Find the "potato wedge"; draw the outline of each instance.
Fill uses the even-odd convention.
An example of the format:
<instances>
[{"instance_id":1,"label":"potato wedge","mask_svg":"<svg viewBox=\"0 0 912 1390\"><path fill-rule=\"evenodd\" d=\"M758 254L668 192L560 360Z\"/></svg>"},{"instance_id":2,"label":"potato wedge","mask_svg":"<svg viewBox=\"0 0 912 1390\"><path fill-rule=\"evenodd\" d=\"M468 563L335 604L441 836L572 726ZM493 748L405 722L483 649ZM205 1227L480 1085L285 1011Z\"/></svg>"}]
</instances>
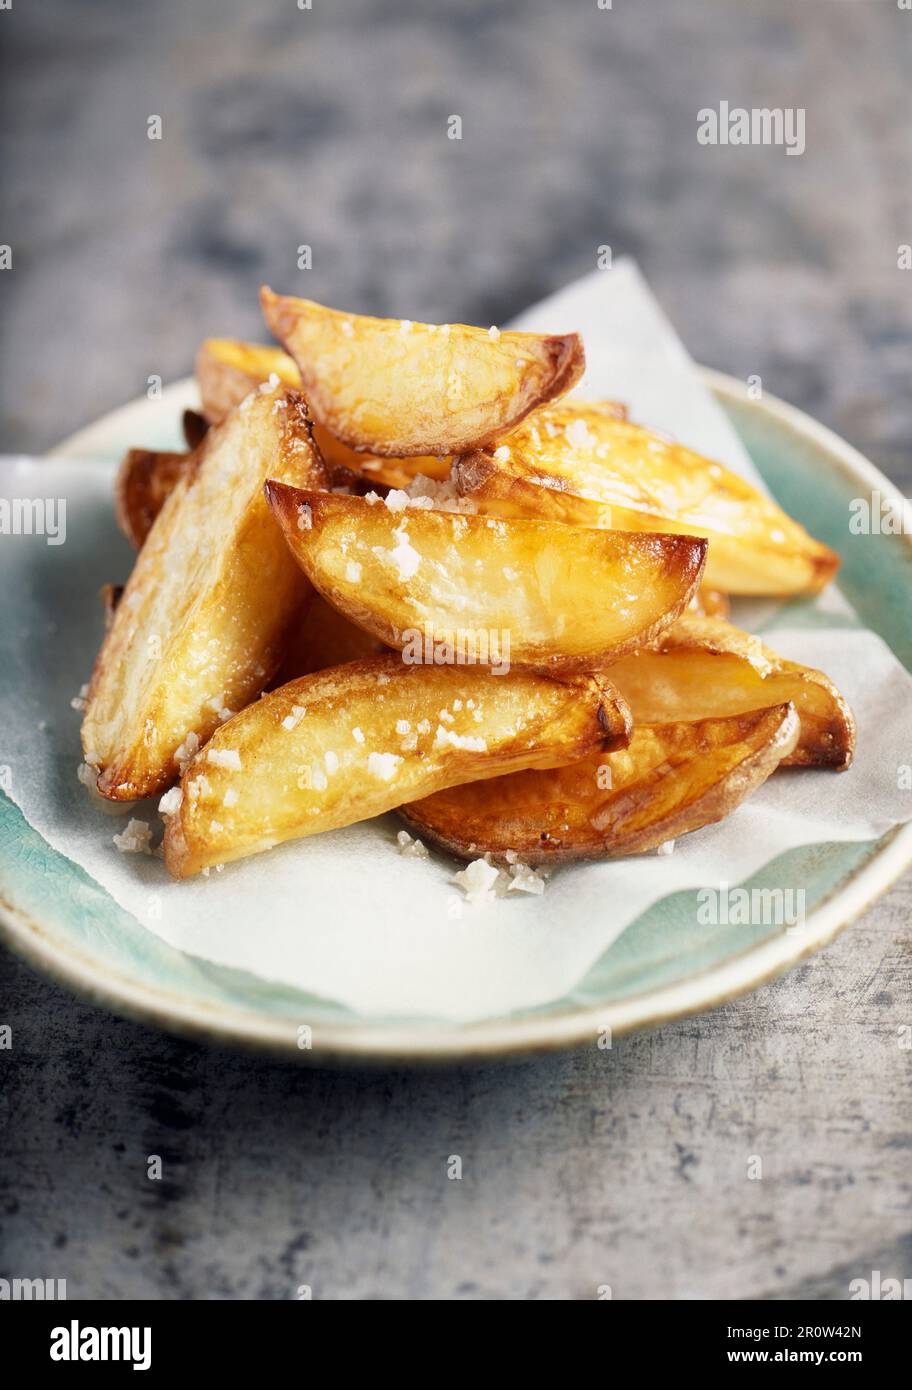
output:
<instances>
[{"instance_id":1,"label":"potato wedge","mask_svg":"<svg viewBox=\"0 0 912 1390\"><path fill-rule=\"evenodd\" d=\"M480 660L498 669L516 665L554 671L588 670L653 639L679 616L699 584L707 545L699 538L589 530L546 522L492 518L407 507L404 493L393 493L385 500L305 492L269 479L265 490L290 548L316 589L344 614L412 661Z\"/></svg>"},{"instance_id":2,"label":"potato wedge","mask_svg":"<svg viewBox=\"0 0 912 1390\"><path fill-rule=\"evenodd\" d=\"M582 342L578 335L551 336L511 332L498 333L461 325L429 325L346 314L303 299L278 295L265 286L260 296L266 323L298 364L304 391L317 422L354 449L390 457L457 454L491 443L519 423L531 410L567 392L579 379L585 366Z\"/></svg>"},{"instance_id":3,"label":"potato wedge","mask_svg":"<svg viewBox=\"0 0 912 1390\"><path fill-rule=\"evenodd\" d=\"M192 473L199 463L200 449L184 453L151 451L143 449L130 449L123 458L115 478L114 491L115 515L121 531L136 549L140 549L165 501L181 478Z\"/></svg>"},{"instance_id":4,"label":"potato wedge","mask_svg":"<svg viewBox=\"0 0 912 1390\"><path fill-rule=\"evenodd\" d=\"M253 344L234 339L208 338L200 345L195 364L195 375L199 391L203 415L210 424L220 423L252 390L276 375L281 384L294 389L301 389L300 375L294 362L282 349L269 345Z\"/></svg>"},{"instance_id":5,"label":"potato wedge","mask_svg":"<svg viewBox=\"0 0 912 1390\"><path fill-rule=\"evenodd\" d=\"M420 836L467 860L488 853L503 863L509 850L529 865L607 858L644 852L725 817L774 771L796 743L800 719L788 703L737 715L694 722L636 726L628 748L604 755L592 754L574 764L547 771L525 771L490 780L452 788L399 808L404 821Z\"/></svg>"},{"instance_id":6,"label":"potato wedge","mask_svg":"<svg viewBox=\"0 0 912 1390\"><path fill-rule=\"evenodd\" d=\"M180 807L167 821L164 858L171 873L180 879L210 866L250 855L287 840L307 836L372 817L433 790L523 767L545 767L626 742L630 735L629 714L608 683L599 677L582 677L566 682L526 672L513 672L499 681L483 670L461 671L405 666L397 654L387 655L303 677L260 699L220 727L184 773Z\"/></svg>"},{"instance_id":7,"label":"potato wedge","mask_svg":"<svg viewBox=\"0 0 912 1390\"><path fill-rule=\"evenodd\" d=\"M301 380L297 366L291 357L278 348L230 339L209 338L204 341L197 356L195 370L205 418L216 424L255 388L275 375L285 385L300 388ZM380 458L351 449L318 423L313 423L314 438L330 470L346 469L377 484L404 489L420 473L440 480L448 475L451 459L423 456L406 459Z\"/></svg>"},{"instance_id":8,"label":"potato wedge","mask_svg":"<svg viewBox=\"0 0 912 1390\"><path fill-rule=\"evenodd\" d=\"M300 620L293 624L288 634L282 664L273 684L277 687L307 674L379 655L389 650L383 643L347 618L323 599L321 595L316 593Z\"/></svg>"},{"instance_id":9,"label":"potato wedge","mask_svg":"<svg viewBox=\"0 0 912 1390\"><path fill-rule=\"evenodd\" d=\"M453 464L459 492L476 500L483 511L500 515L548 517L581 525L626 530L666 531L707 536L710 542L705 578L706 585L732 594L787 595L819 591L831 580L840 563L837 554L808 534L777 505L721 465L634 424L616 419L584 403L566 402L536 413L505 439L497 451L474 451Z\"/></svg>"},{"instance_id":10,"label":"potato wedge","mask_svg":"<svg viewBox=\"0 0 912 1390\"><path fill-rule=\"evenodd\" d=\"M852 763L856 732L853 714L843 696L824 673L781 658L757 638L720 619L687 613L657 641L654 648L625 658L611 667L611 678L626 697L638 723L698 720L739 714L763 705L791 701L801 718L799 742L784 762L797 766L828 766L842 771Z\"/></svg>"},{"instance_id":11,"label":"potato wedge","mask_svg":"<svg viewBox=\"0 0 912 1390\"><path fill-rule=\"evenodd\" d=\"M177 753L189 735L203 743L228 711L240 708L263 690L280 663L286 629L312 590L293 561L263 497L262 486L267 473L310 485L321 485L326 472L311 439L305 404L299 394L281 388L258 394L211 433L198 471L181 479L163 506L139 555L94 667L82 730L86 761L99 769L98 791L113 800L130 800L162 790L178 777Z\"/></svg>"}]
</instances>

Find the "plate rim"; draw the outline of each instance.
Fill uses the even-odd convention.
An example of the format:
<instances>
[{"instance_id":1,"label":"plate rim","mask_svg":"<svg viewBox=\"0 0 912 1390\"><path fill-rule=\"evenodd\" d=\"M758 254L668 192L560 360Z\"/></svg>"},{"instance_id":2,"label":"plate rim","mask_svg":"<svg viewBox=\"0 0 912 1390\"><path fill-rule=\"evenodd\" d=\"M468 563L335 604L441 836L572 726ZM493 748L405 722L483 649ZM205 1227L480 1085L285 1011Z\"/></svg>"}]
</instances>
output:
<instances>
[{"instance_id":1,"label":"plate rim","mask_svg":"<svg viewBox=\"0 0 912 1390\"><path fill-rule=\"evenodd\" d=\"M799 937L784 934L753 946L689 977L615 1001L522 1018L503 1017L470 1024L313 1024L311 1048L299 1047L296 1022L221 1003L195 1000L99 966L71 943L65 947L50 938L37 920L0 896L0 939L28 963L81 996L120 1015L184 1037L291 1057L306 1063L459 1063L537 1054L595 1043L603 1029L611 1028L611 1038L706 1011L751 992L827 945L883 895L912 863L912 825L899 826L875 842L865 864L812 911ZM794 406L765 392L759 401L750 396L744 383L716 369L697 367L699 377L717 397L770 416L824 450L842 474L901 502L900 490L847 441ZM147 402L141 396L73 434L49 451L51 457L77 457L90 447L98 430L122 423ZM155 405L193 393L193 378L186 377L166 387ZM912 535L894 537L912 548Z\"/></svg>"}]
</instances>

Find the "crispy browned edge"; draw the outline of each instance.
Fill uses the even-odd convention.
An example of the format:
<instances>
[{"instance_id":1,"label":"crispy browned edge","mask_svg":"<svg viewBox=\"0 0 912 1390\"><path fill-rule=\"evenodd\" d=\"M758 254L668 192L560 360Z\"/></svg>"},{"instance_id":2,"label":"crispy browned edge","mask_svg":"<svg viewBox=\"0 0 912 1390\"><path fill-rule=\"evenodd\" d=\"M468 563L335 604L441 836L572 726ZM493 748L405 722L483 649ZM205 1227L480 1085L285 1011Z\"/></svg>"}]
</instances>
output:
<instances>
[{"instance_id":1,"label":"crispy browned edge","mask_svg":"<svg viewBox=\"0 0 912 1390\"><path fill-rule=\"evenodd\" d=\"M185 409L182 416L182 429L188 449L192 451L201 443L209 427L209 423L202 414L190 409Z\"/></svg>"},{"instance_id":2,"label":"crispy browned edge","mask_svg":"<svg viewBox=\"0 0 912 1390\"><path fill-rule=\"evenodd\" d=\"M443 455L469 452L492 443L514 428L534 410L567 393L581 378L585 370L585 352L582 338L576 332L564 335L529 334L540 339L549 365L549 373L541 389L526 403L486 433L455 443L447 439L428 440L405 449L395 445L363 440L333 430L334 435L357 452L368 452L380 457L398 458L423 455ZM287 342L297 318L284 302L295 297L278 294L265 284L260 290L262 312L270 330L296 362L302 378L303 389L307 395L312 370L309 364L300 361ZM311 406L315 419L327 429L329 425L320 419L313 401Z\"/></svg>"},{"instance_id":3,"label":"crispy browned edge","mask_svg":"<svg viewBox=\"0 0 912 1390\"><path fill-rule=\"evenodd\" d=\"M165 501L181 478L198 467L204 442L195 449L185 453L153 451L135 447L127 451L118 469L114 484L114 499L115 515L119 528L135 549L140 550Z\"/></svg>"},{"instance_id":4,"label":"crispy browned edge","mask_svg":"<svg viewBox=\"0 0 912 1390\"><path fill-rule=\"evenodd\" d=\"M664 533L636 533L646 540L659 540L665 554L667 568L680 573L683 585L680 598L651 625L613 647L601 658L597 653L571 657L556 656L545 662L513 660L516 666L546 674L568 675L588 673L655 641L683 613L699 586L705 565L708 543L705 538ZM292 542L297 508L302 504L309 505L315 526L320 513L335 502L327 494L294 487L273 479L267 479L264 488L269 504L288 541L290 548L300 563L300 558ZM393 647L395 639L390 623L382 633L360 621L355 613L346 613L347 617ZM315 588L334 606L338 606L331 594L324 589L312 573L302 565ZM516 518L514 524L539 524L560 526L540 518ZM471 522L475 519L470 515L462 518Z\"/></svg>"},{"instance_id":5,"label":"crispy browned edge","mask_svg":"<svg viewBox=\"0 0 912 1390\"><path fill-rule=\"evenodd\" d=\"M600 848L590 843L582 848L550 843L541 845L495 845L471 835L469 827L464 834L444 834L414 811L421 801L404 805L396 812L418 837L463 860L470 860L489 854L495 863L506 863L506 853L513 849L522 862L533 866L615 858L648 851L692 831L722 820L773 773L795 745L800 731L800 720L791 701L783 704L724 718L742 721L753 720L754 725L778 715L779 724L771 739L746 757L720 781L659 825L612 841L606 838Z\"/></svg>"}]
</instances>

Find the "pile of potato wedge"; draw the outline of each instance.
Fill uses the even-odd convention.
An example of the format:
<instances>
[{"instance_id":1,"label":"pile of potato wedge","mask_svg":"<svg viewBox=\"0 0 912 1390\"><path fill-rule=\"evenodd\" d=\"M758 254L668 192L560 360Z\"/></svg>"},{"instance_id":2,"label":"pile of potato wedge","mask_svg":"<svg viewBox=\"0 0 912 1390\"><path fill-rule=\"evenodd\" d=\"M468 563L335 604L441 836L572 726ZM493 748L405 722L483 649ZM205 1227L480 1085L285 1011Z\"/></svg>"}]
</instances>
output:
<instances>
[{"instance_id":1,"label":"pile of potato wedge","mask_svg":"<svg viewBox=\"0 0 912 1390\"><path fill-rule=\"evenodd\" d=\"M584 347L577 334L551 336L355 316L263 289L263 314L281 348L208 338L196 359L202 413L185 414L186 452L129 451L114 488L118 523L139 554L125 587L106 589L107 628L90 682L82 730L84 752L102 796L122 802L161 794L165 862L176 879L397 808L412 832L462 858L534 865L643 853L726 815L780 766L846 768L856 734L848 704L824 674L784 659L727 620L729 594L790 596L817 592L835 575L839 559L766 497L719 464L630 421L622 405L567 396L584 371Z\"/></svg>"}]
</instances>

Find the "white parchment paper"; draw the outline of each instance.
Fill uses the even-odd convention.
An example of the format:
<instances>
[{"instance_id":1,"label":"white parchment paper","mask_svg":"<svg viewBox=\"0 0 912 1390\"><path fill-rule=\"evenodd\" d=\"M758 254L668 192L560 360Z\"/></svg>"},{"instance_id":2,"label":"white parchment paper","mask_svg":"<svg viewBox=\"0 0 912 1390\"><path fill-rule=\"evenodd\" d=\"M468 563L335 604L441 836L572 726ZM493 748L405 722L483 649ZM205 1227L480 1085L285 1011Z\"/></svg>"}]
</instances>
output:
<instances>
[{"instance_id":1,"label":"white parchment paper","mask_svg":"<svg viewBox=\"0 0 912 1390\"><path fill-rule=\"evenodd\" d=\"M0 765L10 768L10 795L47 842L82 867L146 927L180 950L345 1004L365 1015L436 1017L467 1021L544 1004L570 991L622 930L653 902L679 889L741 882L781 853L802 844L874 839L912 814L912 797L898 785L898 763L912 748L912 680L879 637L858 627L789 631L786 608L769 640L783 655L826 670L849 698L859 723L855 766L845 775L814 771L780 772L728 820L680 841L673 854L557 869L540 898L517 893L487 906L470 908L450 879L458 866L442 855L423 861L401 857L396 850L397 819L391 816L293 844L180 885L171 883L160 859L119 853L112 841L130 814L158 823L153 803L119 815L99 803L78 781L80 715L69 703L88 674L101 631L97 592L101 583L125 579L130 559L112 520L109 465L8 459L0 462L0 497L67 497L67 543L50 547L37 535L0 538L0 669L4 699ZM754 470L730 424L698 380L688 356L633 265L624 263L586 278L521 316L521 327L582 331L589 364L582 392L625 400L634 418L661 428L754 479Z\"/></svg>"}]
</instances>

